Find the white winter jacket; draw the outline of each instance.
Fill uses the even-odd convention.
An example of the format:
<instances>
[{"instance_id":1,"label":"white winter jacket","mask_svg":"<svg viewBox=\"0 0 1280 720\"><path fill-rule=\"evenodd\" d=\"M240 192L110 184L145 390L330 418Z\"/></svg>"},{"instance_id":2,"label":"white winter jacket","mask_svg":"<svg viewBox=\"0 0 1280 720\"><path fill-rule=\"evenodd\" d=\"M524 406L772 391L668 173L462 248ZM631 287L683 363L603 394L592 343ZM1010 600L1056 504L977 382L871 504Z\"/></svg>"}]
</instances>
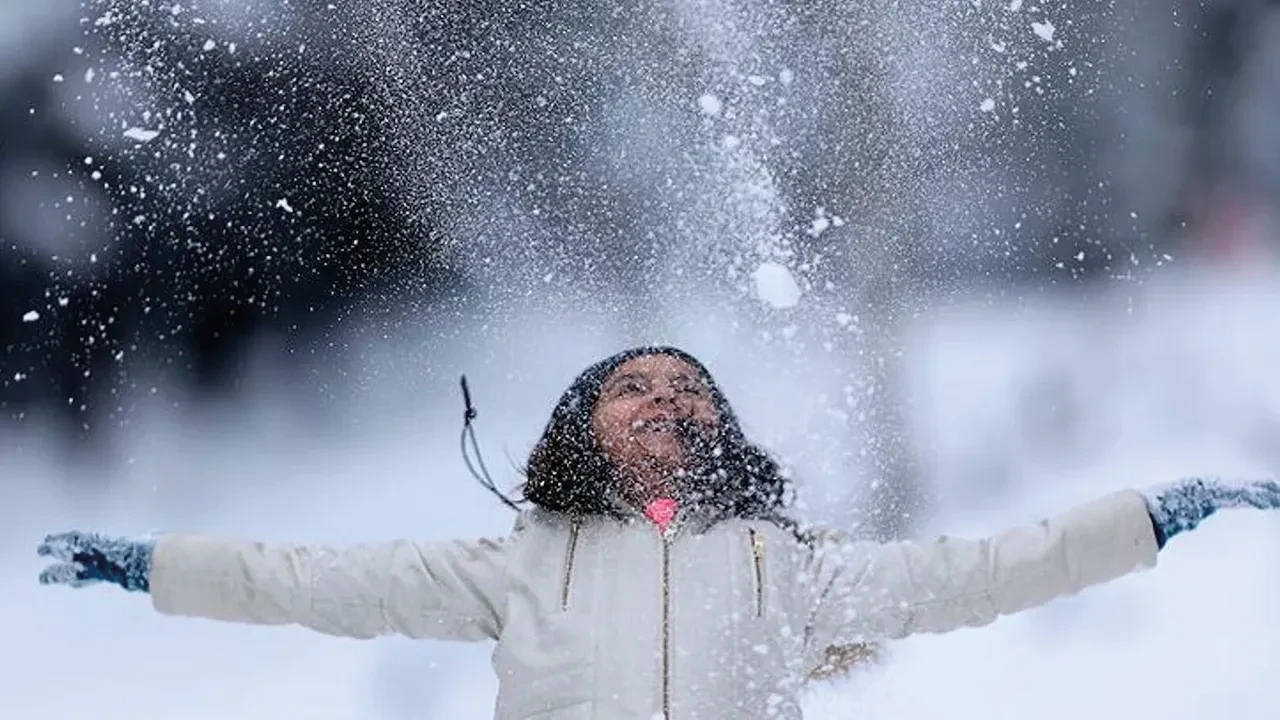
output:
<instances>
[{"instance_id":1,"label":"white winter jacket","mask_svg":"<svg viewBox=\"0 0 1280 720\"><path fill-rule=\"evenodd\" d=\"M679 519L665 536L646 520L577 519L537 510L522 514L510 536L497 540L421 543L405 541L348 549L263 544L195 536L166 536L156 547L151 578L153 602L161 613L261 624L297 624L330 634L362 638L395 633L417 638L497 641L492 661L500 682L495 715L501 720L696 720L800 719L798 696L807 675L824 661L829 648L983 624L1156 563L1156 541L1146 505L1140 494L1126 490L1082 506L1041 523L984 539L873 544L829 536L806 541L766 520L726 520L705 527L694 518Z\"/></svg>"}]
</instances>

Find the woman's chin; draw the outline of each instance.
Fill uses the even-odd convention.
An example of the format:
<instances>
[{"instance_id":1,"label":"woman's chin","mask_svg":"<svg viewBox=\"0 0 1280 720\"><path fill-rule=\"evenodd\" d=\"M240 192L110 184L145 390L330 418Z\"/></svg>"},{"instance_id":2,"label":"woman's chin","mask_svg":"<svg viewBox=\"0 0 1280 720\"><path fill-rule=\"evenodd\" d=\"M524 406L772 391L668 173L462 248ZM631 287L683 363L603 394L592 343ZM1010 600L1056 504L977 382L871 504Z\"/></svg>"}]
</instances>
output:
<instances>
[{"instance_id":1,"label":"woman's chin","mask_svg":"<svg viewBox=\"0 0 1280 720\"><path fill-rule=\"evenodd\" d=\"M677 456L669 459L657 458L648 458L644 470L636 473L633 480L633 485L643 496L672 496L678 492L678 477L682 472L682 466Z\"/></svg>"}]
</instances>

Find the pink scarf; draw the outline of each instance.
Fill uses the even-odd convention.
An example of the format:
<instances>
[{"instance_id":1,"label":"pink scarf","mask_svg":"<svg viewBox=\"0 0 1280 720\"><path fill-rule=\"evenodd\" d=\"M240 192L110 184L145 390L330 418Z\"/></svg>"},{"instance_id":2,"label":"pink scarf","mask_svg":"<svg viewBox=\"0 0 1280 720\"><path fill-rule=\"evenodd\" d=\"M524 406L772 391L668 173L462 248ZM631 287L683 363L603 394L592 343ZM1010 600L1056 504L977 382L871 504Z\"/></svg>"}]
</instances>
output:
<instances>
[{"instance_id":1,"label":"pink scarf","mask_svg":"<svg viewBox=\"0 0 1280 720\"><path fill-rule=\"evenodd\" d=\"M678 504L676 500L669 498L657 498L649 503L644 510L645 516L655 524L661 532L665 533L678 512Z\"/></svg>"}]
</instances>

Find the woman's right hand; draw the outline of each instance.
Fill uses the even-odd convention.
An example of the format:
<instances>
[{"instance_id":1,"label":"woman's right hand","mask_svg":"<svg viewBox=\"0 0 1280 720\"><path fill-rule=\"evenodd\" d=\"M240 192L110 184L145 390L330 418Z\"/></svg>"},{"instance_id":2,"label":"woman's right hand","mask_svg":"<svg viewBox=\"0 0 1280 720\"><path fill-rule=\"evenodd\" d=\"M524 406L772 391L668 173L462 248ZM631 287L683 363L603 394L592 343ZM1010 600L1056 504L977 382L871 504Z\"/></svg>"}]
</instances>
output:
<instances>
[{"instance_id":1,"label":"woman's right hand","mask_svg":"<svg viewBox=\"0 0 1280 720\"><path fill-rule=\"evenodd\" d=\"M1150 488L1144 492L1155 531L1158 546L1162 548L1173 536L1196 528L1200 523L1220 510L1232 508L1280 509L1280 484L1273 480L1230 482L1212 478L1189 478Z\"/></svg>"},{"instance_id":2,"label":"woman's right hand","mask_svg":"<svg viewBox=\"0 0 1280 720\"><path fill-rule=\"evenodd\" d=\"M155 541L109 537L94 533L71 531L47 536L37 549L41 557L51 557L58 561L46 568L39 576L40 583L44 585L56 584L80 587L101 582L113 583L129 591L149 592L151 563Z\"/></svg>"}]
</instances>

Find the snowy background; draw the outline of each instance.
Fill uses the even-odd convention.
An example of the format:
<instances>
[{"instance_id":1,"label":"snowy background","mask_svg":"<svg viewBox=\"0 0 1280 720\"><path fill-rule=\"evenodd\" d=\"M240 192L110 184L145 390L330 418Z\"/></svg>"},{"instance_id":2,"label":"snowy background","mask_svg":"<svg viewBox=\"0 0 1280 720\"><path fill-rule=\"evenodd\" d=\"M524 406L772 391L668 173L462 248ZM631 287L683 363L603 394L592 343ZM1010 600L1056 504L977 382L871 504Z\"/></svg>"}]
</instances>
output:
<instances>
[{"instance_id":1,"label":"snowy background","mask_svg":"<svg viewBox=\"0 0 1280 720\"><path fill-rule=\"evenodd\" d=\"M157 617L143 598L103 589L79 592L37 587L35 545L47 531L187 530L328 543L504 534L512 517L468 478L458 452L460 372L470 376L488 465L508 488L560 392L583 366L624 346L657 341L682 345L710 364L754 435L786 462L800 482L803 516L877 537L999 531L1113 489L1159 483L1190 473L1274 475L1280 467L1280 268L1274 264L1280 161L1277 132L1280 13L1271 2L1168 3L1137 11L1099 3L873 3L674 0L601 9L590 3L518 8L498 3L93 2L0 0L0 579L8 611L0 615L0 716L31 718L487 718L494 691L486 646L330 639L294 629L237 627ZM812 718L1273 718L1280 657L1280 523L1240 511L1171 544L1158 569L978 630L896 643L884 665L814 688L807 702Z\"/></svg>"}]
</instances>

